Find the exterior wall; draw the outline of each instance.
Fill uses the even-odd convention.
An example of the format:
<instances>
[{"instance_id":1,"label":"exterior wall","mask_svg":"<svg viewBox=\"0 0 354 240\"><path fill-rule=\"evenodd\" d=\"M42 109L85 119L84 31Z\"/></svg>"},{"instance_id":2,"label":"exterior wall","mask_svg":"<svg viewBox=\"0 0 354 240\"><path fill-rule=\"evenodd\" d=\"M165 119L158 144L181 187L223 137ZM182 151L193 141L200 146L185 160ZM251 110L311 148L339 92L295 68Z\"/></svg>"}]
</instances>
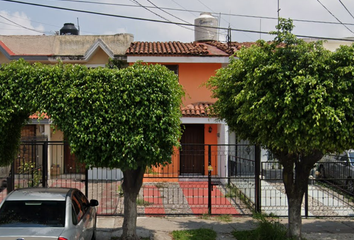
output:
<instances>
[{"instance_id":1,"label":"exterior wall","mask_svg":"<svg viewBox=\"0 0 354 240\"><path fill-rule=\"evenodd\" d=\"M179 66L179 81L185 90L186 94L185 99L183 99L183 104L186 105L196 102L215 102L215 99L212 99L210 90L204 85L209 79L210 77L215 75L217 69L221 69L222 65L218 63L180 63Z\"/></svg>"},{"instance_id":2,"label":"exterior wall","mask_svg":"<svg viewBox=\"0 0 354 240\"><path fill-rule=\"evenodd\" d=\"M5 54L4 56L1 52L0 54L0 64L2 64L10 62L5 56Z\"/></svg>"},{"instance_id":3,"label":"exterior wall","mask_svg":"<svg viewBox=\"0 0 354 240\"><path fill-rule=\"evenodd\" d=\"M204 127L204 137L205 135L204 143L214 145L218 143L217 135L218 131L218 128L216 124L205 124ZM218 173L218 151L217 146L211 146L211 154L212 152L211 161L211 165L213 169L211 173L211 175L217 175ZM205 160L205 164L204 175L208 175L208 167L209 163L208 154L204 154L206 155ZM208 148L206 147L205 151L208 152ZM211 128L211 132L209 132L209 128Z\"/></svg>"},{"instance_id":4,"label":"exterior wall","mask_svg":"<svg viewBox=\"0 0 354 240\"><path fill-rule=\"evenodd\" d=\"M104 66L108 63L109 57L100 47L95 53L89 60L86 64L88 65L92 64L96 65L102 65Z\"/></svg>"},{"instance_id":5,"label":"exterior wall","mask_svg":"<svg viewBox=\"0 0 354 240\"><path fill-rule=\"evenodd\" d=\"M36 126L34 125L27 125L23 127L21 131L21 139L24 140L32 140L36 135Z\"/></svg>"},{"instance_id":6,"label":"exterior wall","mask_svg":"<svg viewBox=\"0 0 354 240\"><path fill-rule=\"evenodd\" d=\"M56 146L48 149L52 152L48 152L48 156L49 160L48 168L50 168L50 172L51 174L56 171L59 171L60 175L64 173L64 147L60 146ZM49 129L50 133L50 140L53 141L60 141L60 142L64 140L64 135L62 134L64 133L59 130L54 130L51 128ZM55 170L58 169L59 167L59 170Z\"/></svg>"}]
</instances>

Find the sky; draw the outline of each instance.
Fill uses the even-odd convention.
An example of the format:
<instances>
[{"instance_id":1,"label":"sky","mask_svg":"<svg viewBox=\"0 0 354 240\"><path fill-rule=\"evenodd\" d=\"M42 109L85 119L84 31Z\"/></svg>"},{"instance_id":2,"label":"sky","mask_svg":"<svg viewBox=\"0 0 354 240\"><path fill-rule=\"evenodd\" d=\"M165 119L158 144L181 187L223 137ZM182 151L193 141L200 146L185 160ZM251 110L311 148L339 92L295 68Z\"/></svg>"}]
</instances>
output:
<instances>
[{"instance_id":1,"label":"sky","mask_svg":"<svg viewBox=\"0 0 354 240\"><path fill-rule=\"evenodd\" d=\"M108 35L123 33L134 34L134 41L164 42L171 41L194 42L194 27L182 25L176 23L194 24L194 20L203 12L210 12L218 21L220 29L218 37L220 41L226 41L227 27L231 27L231 40L239 42L253 42L259 39L271 40L275 37L267 33L276 29L278 13L280 17L293 19L295 27L293 33L300 36L307 37L333 38L340 39L354 37L354 0L216 0L96 0L19 0L13 1L0 0L0 35L53 35L61 29L64 23L73 23L80 28L80 35ZM52 7L29 5L24 3L47 5ZM70 11L61 8L71 9Z\"/></svg>"}]
</instances>

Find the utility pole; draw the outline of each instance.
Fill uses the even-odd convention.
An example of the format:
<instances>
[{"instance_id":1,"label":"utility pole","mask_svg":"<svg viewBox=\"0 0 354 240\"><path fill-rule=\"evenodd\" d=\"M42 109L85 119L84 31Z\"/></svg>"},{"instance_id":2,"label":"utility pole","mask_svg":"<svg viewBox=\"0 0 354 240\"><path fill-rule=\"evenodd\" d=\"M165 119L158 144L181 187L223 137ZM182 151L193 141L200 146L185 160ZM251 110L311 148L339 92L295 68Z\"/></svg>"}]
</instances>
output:
<instances>
[{"instance_id":1,"label":"utility pole","mask_svg":"<svg viewBox=\"0 0 354 240\"><path fill-rule=\"evenodd\" d=\"M280 4L279 2L281 1L279 0L276 2L278 3L277 8L278 22L278 26L279 24L280 10L281 10L280 7L279 3Z\"/></svg>"}]
</instances>

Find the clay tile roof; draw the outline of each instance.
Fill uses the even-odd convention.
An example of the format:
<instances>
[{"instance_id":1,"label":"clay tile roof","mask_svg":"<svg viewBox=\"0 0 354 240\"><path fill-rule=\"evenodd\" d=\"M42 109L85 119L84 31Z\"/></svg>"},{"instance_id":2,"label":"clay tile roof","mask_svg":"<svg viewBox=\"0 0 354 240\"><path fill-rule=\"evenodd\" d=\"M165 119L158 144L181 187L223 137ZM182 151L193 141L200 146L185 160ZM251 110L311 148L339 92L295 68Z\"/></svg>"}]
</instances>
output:
<instances>
[{"instance_id":1,"label":"clay tile roof","mask_svg":"<svg viewBox=\"0 0 354 240\"><path fill-rule=\"evenodd\" d=\"M166 55L173 55L177 56L181 55L198 56L229 56L235 53L243 47L249 47L257 43L255 42L232 42L228 44L217 41L198 42L188 43L184 43L177 41L173 41L171 42L132 42L130 46L125 53L128 55L157 55L161 56Z\"/></svg>"},{"instance_id":2,"label":"clay tile roof","mask_svg":"<svg viewBox=\"0 0 354 240\"><path fill-rule=\"evenodd\" d=\"M182 113L183 117L205 117L210 116L211 112L211 110L210 108L212 107L213 103L207 102L196 102L198 103L193 103L189 104L186 106L181 108Z\"/></svg>"},{"instance_id":3,"label":"clay tile roof","mask_svg":"<svg viewBox=\"0 0 354 240\"><path fill-rule=\"evenodd\" d=\"M127 50L126 53L128 55L192 55L190 56L208 55L209 53L208 49L205 45L196 43L184 43L177 41L170 42L133 42Z\"/></svg>"},{"instance_id":4,"label":"clay tile roof","mask_svg":"<svg viewBox=\"0 0 354 240\"><path fill-rule=\"evenodd\" d=\"M207 44L214 46L223 51L231 55L238 51L239 50L243 47L245 47L247 48L257 43L255 42L241 42L243 43L235 42L230 42L230 44L220 42L216 41L208 41Z\"/></svg>"},{"instance_id":5,"label":"clay tile roof","mask_svg":"<svg viewBox=\"0 0 354 240\"><path fill-rule=\"evenodd\" d=\"M35 113L31 115L30 114L29 119L38 119L39 118L39 113ZM42 113L40 116L42 119L49 119L49 117L46 113Z\"/></svg>"}]
</instances>

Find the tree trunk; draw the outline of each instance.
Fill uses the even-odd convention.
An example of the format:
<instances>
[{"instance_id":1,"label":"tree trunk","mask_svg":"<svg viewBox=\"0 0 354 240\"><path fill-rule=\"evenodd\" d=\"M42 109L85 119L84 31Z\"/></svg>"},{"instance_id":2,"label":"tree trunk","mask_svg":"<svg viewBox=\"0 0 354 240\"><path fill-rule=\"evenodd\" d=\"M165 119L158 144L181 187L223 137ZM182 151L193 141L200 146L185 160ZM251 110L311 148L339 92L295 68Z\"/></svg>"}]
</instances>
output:
<instances>
[{"instance_id":1,"label":"tree trunk","mask_svg":"<svg viewBox=\"0 0 354 240\"><path fill-rule=\"evenodd\" d=\"M123 171L124 176L124 180L122 186L124 193L124 219L122 229L123 227L123 232L121 238L123 240L136 240L140 239L136 233L137 211L137 205L136 200L139 192L142 185L144 172L145 172L145 167L140 167L135 170L129 170Z\"/></svg>"},{"instance_id":2,"label":"tree trunk","mask_svg":"<svg viewBox=\"0 0 354 240\"><path fill-rule=\"evenodd\" d=\"M301 229L302 223L301 210L301 206L303 198L303 194L302 192L301 196L294 198L289 198L288 196L288 236L290 237L294 237L292 238L301 240Z\"/></svg>"},{"instance_id":3,"label":"tree trunk","mask_svg":"<svg viewBox=\"0 0 354 240\"><path fill-rule=\"evenodd\" d=\"M315 163L321 159L323 155L320 151L313 151L312 154L297 154L279 153L279 152L275 154L283 166L283 180L288 200L288 236L294 239L299 240L301 239L301 227L302 223L301 212L301 206L303 199L304 194L307 189L309 174L310 176L310 171L313 167Z\"/></svg>"}]
</instances>

